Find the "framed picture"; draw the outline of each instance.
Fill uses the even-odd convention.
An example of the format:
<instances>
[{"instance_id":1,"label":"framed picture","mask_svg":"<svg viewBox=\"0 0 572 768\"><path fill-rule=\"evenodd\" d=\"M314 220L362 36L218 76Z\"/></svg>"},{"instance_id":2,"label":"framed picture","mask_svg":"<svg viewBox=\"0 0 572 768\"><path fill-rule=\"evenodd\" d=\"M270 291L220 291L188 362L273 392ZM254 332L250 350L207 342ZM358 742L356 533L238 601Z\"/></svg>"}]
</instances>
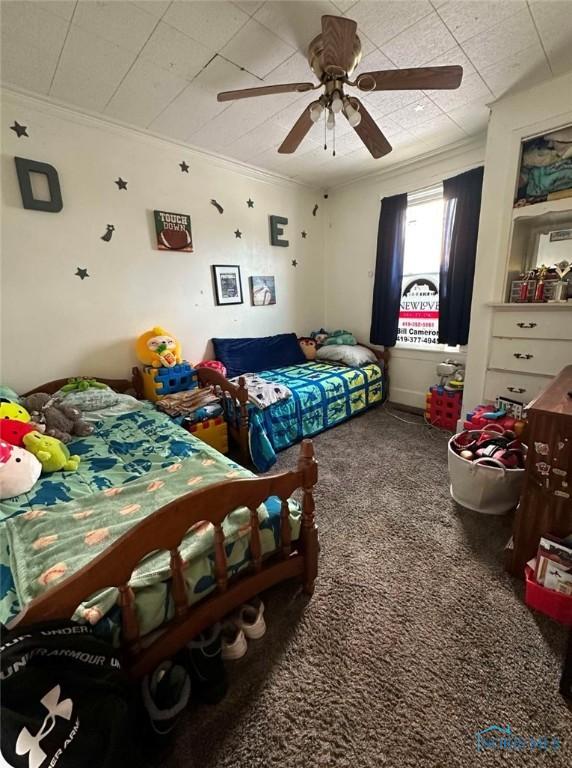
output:
<instances>
[{"instance_id":1,"label":"framed picture","mask_svg":"<svg viewBox=\"0 0 572 768\"><path fill-rule=\"evenodd\" d=\"M250 283L251 301L253 306L264 306L276 304L275 276L250 276Z\"/></svg>"},{"instance_id":2,"label":"framed picture","mask_svg":"<svg viewBox=\"0 0 572 768\"><path fill-rule=\"evenodd\" d=\"M238 304L243 304L243 297L239 265L213 265L212 267L215 290L215 297L217 305Z\"/></svg>"},{"instance_id":3,"label":"framed picture","mask_svg":"<svg viewBox=\"0 0 572 768\"><path fill-rule=\"evenodd\" d=\"M564 229L550 232L550 242L557 242L569 240L572 240L572 229Z\"/></svg>"},{"instance_id":4,"label":"framed picture","mask_svg":"<svg viewBox=\"0 0 572 768\"><path fill-rule=\"evenodd\" d=\"M190 215L154 210L154 217L157 240L157 248L160 250L168 250L189 252L193 252L191 225Z\"/></svg>"}]
</instances>

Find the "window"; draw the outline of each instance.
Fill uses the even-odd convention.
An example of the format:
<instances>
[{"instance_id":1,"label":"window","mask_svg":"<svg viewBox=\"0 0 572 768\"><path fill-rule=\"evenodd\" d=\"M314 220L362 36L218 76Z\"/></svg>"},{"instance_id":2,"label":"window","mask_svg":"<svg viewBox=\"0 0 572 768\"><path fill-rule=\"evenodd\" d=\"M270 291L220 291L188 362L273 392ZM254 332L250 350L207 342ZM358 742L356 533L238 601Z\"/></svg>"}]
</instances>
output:
<instances>
[{"instance_id":1,"label":"window","mask_svg":"<svg viewBox=\"0 0 572 768\"><path fill-rule=\"evenodd\" d=\"M402 346L421 348L435 347L438 343L439 298L439 272L441 255L443 220L443 203L442 185L408 195L408 200L402 290L397 343Z\"/></svg>"}]
</instances>

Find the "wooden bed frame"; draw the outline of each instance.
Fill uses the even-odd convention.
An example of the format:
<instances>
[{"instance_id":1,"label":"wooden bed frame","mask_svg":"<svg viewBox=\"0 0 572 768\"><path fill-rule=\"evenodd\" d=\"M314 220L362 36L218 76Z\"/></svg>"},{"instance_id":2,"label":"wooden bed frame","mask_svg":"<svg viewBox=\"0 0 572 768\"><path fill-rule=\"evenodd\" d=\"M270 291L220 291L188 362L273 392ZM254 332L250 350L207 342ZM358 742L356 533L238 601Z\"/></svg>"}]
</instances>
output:
<instances>
[{"instance_id":1,"label":"wooden bed frame","mask_svg":"<svg viewBox=\"0 0 572 768\"><path fill-rule=\"evenodd\" d=\"M202 386L212 386L226 396L221 397L221 403L225 413L229 434L239 453L240 463L244 466L252 466L249 444L248 391L244 378L240 377L237 385L230 382L226 377L211 368L198 368L197 372L199 381ZM383 375L383 402L387 399L389 392L389 371L390 349L379 350L363 344L359 344L373 351L378 361L383 363L382 367ZM134 368L133 372L135 389L142 392L141 374L138 368Z\"/></svg>"},{"instance_id":2,"label":"wooden bed frame","mask_svg":"<svg viewBox=\"0 0 572 768\"><path fill-rule=\"evenodd\" d=\"M131 677L138 677L151 671L160 661L173 655L193 637L257 594L282 581L296 577L301 578L304 592L312 595L318 567L318 532L315 522L313 488L317 481L317 465L311 440L304 440L301 445L297 469L265 477L223 481L189 493L160 508L132 528L86 566L29 603L9 625L10 629L22 629L35 622L70 618L82 601L105 588L117 587L122 624L122 654ZM175 617L160 629L140 637L134 594L129 582L133 570L144 557L157 550L170 551L171 584L170 588L175 608ZM216 590L193 606L188 605L184 576L184 565L179 552L180 543L190 528L205 522L214 525ZM222 521L239 506L250 509L250 566L233 578L228 577ZM269 497L274 495L281 499L280 526L280 543L277 551L262 558L257 508ZM302 512L299 538L292 542L289 515L288 500L297 489L302 489ZM131 389L131 381L98 379L119 391ZM38 391L53 393L68 380L60 380L36 388L27 394Z\"/></svg>"}]
</instances>

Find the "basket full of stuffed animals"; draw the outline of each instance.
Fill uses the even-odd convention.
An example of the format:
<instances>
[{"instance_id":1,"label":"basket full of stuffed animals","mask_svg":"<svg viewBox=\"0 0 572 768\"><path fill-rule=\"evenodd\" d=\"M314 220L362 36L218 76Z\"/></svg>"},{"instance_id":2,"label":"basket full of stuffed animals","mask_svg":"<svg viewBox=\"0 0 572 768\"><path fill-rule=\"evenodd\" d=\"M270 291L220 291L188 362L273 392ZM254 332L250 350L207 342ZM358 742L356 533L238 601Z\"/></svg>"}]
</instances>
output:
<instances>
[{"instance_id":1,"label":"basket full of stuffed animals","mask_svg":"<svg viewBox=\"0 0 572 768\"><path fill-rule=\"evenodd\" d=\"M512 430L506 430L498 425L491 425L479 430L466 430L453 436L448 443L448 463L451 496L458 504L480 513L498 515L506 513L515 507L518 501L523 480L526 460L527 447Z\"/></svg>"}]
</instances>

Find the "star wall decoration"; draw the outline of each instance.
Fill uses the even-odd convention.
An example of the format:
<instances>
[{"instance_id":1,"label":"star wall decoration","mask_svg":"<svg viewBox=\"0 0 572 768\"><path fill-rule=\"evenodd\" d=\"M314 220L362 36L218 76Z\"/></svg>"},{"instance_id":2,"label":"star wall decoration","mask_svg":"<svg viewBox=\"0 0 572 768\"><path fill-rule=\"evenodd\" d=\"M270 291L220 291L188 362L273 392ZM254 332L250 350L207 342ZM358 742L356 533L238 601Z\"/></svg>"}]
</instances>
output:
<instances>
[{"instance_id":1,"label":"star wall decoration","mask_svg":"<svg viewBox=\"0 0 572 768\"><path fill-rule=\"evenodd\" d=\"M85 278L90 277L87 268L82 268L78 267L76 272L75 275L77 276L83 281Z\"/></svg>"},{"instance_id":2,"label":"star wall decoration","mask_svg":"<svg viewBox=\"0 0 572 768\"><path fill-rule=\"evenodd\" d=\"M211 199L211 205L212 205L217 209L220 214L224 214L224 209L222 205L215 199Z\"/></svg>"},{"instance_id":3,"label":"star wall decoration","mask_svg":"<svg viewBox=\"0 0 572 768\"><path fill-rule=\"evenodd\" d=\"M184 161L182 161L179 165L182 173L183 172L188 174L189 172L189 165Z\"/></svg>"},{"instance_id":4,"label":"star wall decoration","mask_svg":"<svg viewBox=\"0 0 572 768\"><path fill-rule=\"evenodd\" d=\"M246 203L249 209L254 207L254 202L253 200L249 198L246 202Z\"/></svg>"},{"instance_id":5,"label":"star wall decoration","mask_svg":"<svg viewBox=\"0 0 572 768\"><path fill-rule=\"evenodd\" d=\"M114 183L117 185L119 190L127 190L127 186L128 182L119 177Z\"/></svg>"},{"instance_id":6,"label":"star wall decoration","mask_svg":"<svg viewBox=\"0 0 572 768\"><path fill-rule=\"evenodd\" d=\"M242 235L242 232L238 229L234 231L235 238L240 239L241 239Z\"/></svg>"},{"instance_id":7,"label":"star wall decoration","mask_svg":"<svg viewBox=\"0 0 572 768\"><path fill-rule=\"evenodd\" d=\"M29 137L27 130L27 126L21 125L16 121L14 121L14 125L9 128L16 133L18 138L23 137Z\"/></svg>"},{"instance_id":8,"label":"star wall decoration","mask_svg":"<svg viewBox=\"0 0 572 768\"><path fill-rule=\"evenodd\" d=\"M307 235L307 232L306 231L302 231L301 234L302 238L305 239L306 239Z\"/></svg>"},{"instance_id":9,"label":"star wall decoration","mask_svg":"<svg viewBox=\"0 0 572 768\"><path fill-rule=\"evenodd\" d=\"M298 263L299 262L295 259L293 259L291 263L293 267L297 267Z\"/></svg>"}]
</instances>

